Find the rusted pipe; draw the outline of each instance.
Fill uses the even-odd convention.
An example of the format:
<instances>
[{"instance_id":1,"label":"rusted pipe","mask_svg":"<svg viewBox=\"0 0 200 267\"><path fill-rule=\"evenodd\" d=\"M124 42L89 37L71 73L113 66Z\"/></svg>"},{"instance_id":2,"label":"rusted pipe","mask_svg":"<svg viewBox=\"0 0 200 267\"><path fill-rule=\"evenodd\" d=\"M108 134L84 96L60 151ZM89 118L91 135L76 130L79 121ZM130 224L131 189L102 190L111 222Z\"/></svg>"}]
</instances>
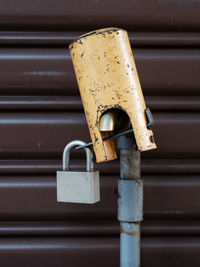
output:
<instances>
[{"instance_id":1,"label":"rusted pipe","mask_svg":"<svg viewBox=\"0 0 200 267\"><path fill-rule=\"evenodd\" d=\"M118 140L118 147L120 150L120 178L118 182L118 219L120 222L120 267L140 267L140 222L143 218L143 183L141 179L140 170L140 151L138 151L136 145L133 140L133 136L121 136Z\"/></svg>"},{"instance_id":2,"label":"rusted pipe","mask_svg":"<svg viewBox=\"0 0 200 267\"><path fill-rule=\"evenodd\" d=\"M131 223L121 222L120 225L120 267L136 267L140 266L140 224L138 223Z\"/></svg>"}]
</instances>

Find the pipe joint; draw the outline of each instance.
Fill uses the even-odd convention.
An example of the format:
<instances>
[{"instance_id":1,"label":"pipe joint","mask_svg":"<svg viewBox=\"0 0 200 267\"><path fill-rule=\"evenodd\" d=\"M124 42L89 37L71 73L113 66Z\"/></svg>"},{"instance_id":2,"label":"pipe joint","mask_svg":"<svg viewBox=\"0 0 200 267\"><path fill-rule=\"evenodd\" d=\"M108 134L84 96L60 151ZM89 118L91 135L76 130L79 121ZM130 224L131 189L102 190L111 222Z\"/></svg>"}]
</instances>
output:
<instances>
[{"instance_id":1,"label":"pipe joint","mask_svg":"<svg viewBox=\"0 0 200 267\"><path fill-rule=\"evenodd\" d=\"M143 181L141 180L126 180L120 179L118 182L118 220L122 222L139 222L143 220Z\"/></svg>"}]
</instances>

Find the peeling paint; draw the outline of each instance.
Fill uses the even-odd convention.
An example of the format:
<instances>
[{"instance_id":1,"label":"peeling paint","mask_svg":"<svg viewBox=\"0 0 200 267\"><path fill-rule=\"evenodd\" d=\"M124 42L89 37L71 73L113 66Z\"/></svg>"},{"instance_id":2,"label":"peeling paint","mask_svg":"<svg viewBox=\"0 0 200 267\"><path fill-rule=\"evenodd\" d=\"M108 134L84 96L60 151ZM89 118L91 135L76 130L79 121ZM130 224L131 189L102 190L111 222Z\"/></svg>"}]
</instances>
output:
<instances>
[{"instance_id":1,"label":"peeling paint","mask_svg":"<svg viewBox=\"0 0 200 267\"><path fill-rule=\"evenodd\" d=\"M136 230L132 231L128 231L124 230L122 226L120 224L120 233L124 233L129 235L139 237L140 233L137 231Z\"/></svg>"},{"instance_id":2,"label":"peeling paint","mask_svg":"<svg viewBox=\"0 0 200 267\"><path fill-rule=\"evenodd\" d=\"M70 51L72 59L86 116L92 141L93 141L97 162L101 162L111 160L116 158L116 154L113 141L103 142L103 136L99 129L99 121L103 113L109 109L118 108L126 112L131 122L134 132L138 148L142 151L157 148L153 138L153 132L149 129L147 129L145 111L146 107L143 96L128 36L126 31L118 28L108 28L99 30L83 35L70 45Z\"/></svg>"}]
</instances>

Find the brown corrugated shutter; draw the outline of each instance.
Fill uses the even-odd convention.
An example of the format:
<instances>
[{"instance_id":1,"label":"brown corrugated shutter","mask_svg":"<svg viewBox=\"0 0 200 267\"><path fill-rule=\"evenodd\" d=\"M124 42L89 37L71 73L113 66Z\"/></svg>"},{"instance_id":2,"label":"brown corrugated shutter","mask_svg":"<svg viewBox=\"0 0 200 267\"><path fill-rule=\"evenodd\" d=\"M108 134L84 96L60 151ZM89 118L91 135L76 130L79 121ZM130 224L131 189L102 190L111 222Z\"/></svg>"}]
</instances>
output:
<instances>
[{"instance_id":1,"label":"brown corrugated shutter","mask_svg":"<svg viewBox=\"0 0 200 267\"><path fill-rule=\"evenodd\" d=\"M1 0L0 7L0 174L0 266L4 267L19 266L23 267L66 266L70 267L91 266L99 267L106 266L119 267L119 229L117 219L117 197L114 192L119 174L119 162L115 161L95 166L101 171L101 202L94 205L61 204L56 202L56 170L60 168L62 151L66 143L74 139L90 140L68 49L68 44L81 34L98 28L112 26L121 27L128 30L145 98L155 117L155 137L158 147L157 151L142 153L142 176L144 180L144 221L142 225L142 267L157 267L197 267L200 263L200 143L200 73L200 18L200 1L161 1L127 0L123 1L89 0L58 1L52 0L47 1ZM84 153L78 152L73 155L72 166L79 169L84 167Z\"/></svg>"}]
</instances>

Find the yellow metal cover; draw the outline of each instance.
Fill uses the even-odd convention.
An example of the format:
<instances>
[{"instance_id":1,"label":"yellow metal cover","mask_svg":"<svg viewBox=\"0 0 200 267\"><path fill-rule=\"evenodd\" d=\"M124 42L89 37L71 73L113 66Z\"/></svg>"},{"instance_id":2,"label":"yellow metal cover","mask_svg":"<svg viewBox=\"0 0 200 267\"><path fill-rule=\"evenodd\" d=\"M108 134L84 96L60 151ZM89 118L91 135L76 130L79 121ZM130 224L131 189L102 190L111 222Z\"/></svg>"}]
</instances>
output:
<instances>
[{"instance_id":1,"label":"yellow metal cover","mask_svg":"<svg viewBox=\"0 0 200 267\"><path fill-rule=\"evenodd\" d=\"M130 119L133 129L137 145L139 150L144 151L156 148L152 130L147 128L147 119L145 113L146 107L136 68L127 32L125 30L117 28L107 28L88 33L82 36L70 45L70 51L77 80L83 104L88 125L95 152L97 162L102 162L111 160L116 158L115 148L112 141L103 141L102 138L109 136L109 132L100 132L99 125L102 114L111 109L120 109L126 112Z\"/></svg>"}]
</instances>

